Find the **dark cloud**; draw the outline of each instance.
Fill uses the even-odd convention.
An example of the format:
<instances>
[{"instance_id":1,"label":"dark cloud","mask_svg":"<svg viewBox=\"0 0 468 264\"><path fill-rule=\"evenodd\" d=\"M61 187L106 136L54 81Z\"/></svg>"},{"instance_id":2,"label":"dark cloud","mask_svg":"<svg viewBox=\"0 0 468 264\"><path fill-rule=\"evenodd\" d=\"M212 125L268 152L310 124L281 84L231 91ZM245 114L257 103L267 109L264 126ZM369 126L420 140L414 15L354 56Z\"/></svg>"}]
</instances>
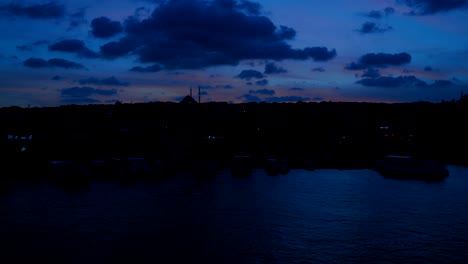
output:
<instances>
[{"instance_id":1,"label":"dark cloud","mask_svg":"<svg viewBox=\"0 0 468 264\"><path fill-rule=\"evenodd\" d=\"M277 34L280 39L289 40L294 39L294 38L296 35L296 31L292 28L281 25L277 33Z\"/></svg>"},{"instance_id":2,"label":"dark cloud","mask_svg":"<svg viewBox=\"0 0 468 264\"><path fill-rule=\"evenodd\" d=\"M16 49L22 51L31 51L32 49L32 47L31 46L23 45L18 45L17 47L16 45Z\"/></svg>"},{"instance_id":3,"label":"dark cloud","mask_svg":"<svg viewBox=\"0 0 468 264\"><path fill-rule=\"evenodd\" d=\"M364 22L366 23L362 24L361 28L357 30L359 32L363 34L380 33L384 33L393 29L391 26L382 26L377 24L373 22Z\"/></svg>"},{"instance_id":4,"label":"dark cloud","mask_svg":"<svg viewBox=\"0 0 468 264\"><path fill-rule=\"evenodd\" d=\"M101 101L96 99L84 97L85 98L75 97L63 97L62 99L61 97L61 102L64 104L83 105L81 104L97 104L102 103ZM106 102L108 102L107 100Z\"/></svg>"},{"instance_id":5,"label":"dark cloud","mask_svg":"<svg viewBox=\"0 0 468 264\"><path fill-rule=\"evenodd\" d=\"M304 101L308 101L312 100L308 97L294 96L282 96L280 97L273 97L265 98L264 101L267 102L293 102Z\"/></svg>"},{"instance_id":6,"label":"dark cloud","mask_svg":"<svg viewBox=\"0 0 468 264\"><path fill-rule=\"evenodd\" d=\"M91 50L86 47L83 41L75 39L66 39L68 40L63 40L53 44L47 48L51 51L57 51L77 54L79 57L88 58L97 58L98 54Z\"/></svg>"},{"instance_id":7,"label":"dark cloud","mask_svg":"<svg viewBox=\"0 0 468 264\"><path fill-rule=\"evenodd\" d=\"M371 18L379 19L382 18L383 15L381 11L375 10L373 10L368 13L364 15Z\"/></svg>"},{"instance_id":8,"label":"dark cloud","mask_svg":"<svg viewBox=\"0 0 468 264\"><path fill-rule=\"evenodd\" d=\"M243 0L238 3L237 4L238 8L245 11L246 12L251 15L260 15L261 10L261 6L259 3L255 2L247 1L248 0ZM230 0L229 0L225 2L230 2Z\"/></svg>"},{"instance_id":9,"label":"dark cloud","mask_svg":"<svg viewBox=\"0 0 468 264\"><path fill-rule=\"evenodd\" d=\"M316 67L318 68L313 68L312 71L317 72L325 72L325 69L322 67Z\"/></svg>"},{"instance_id":10,"label":"dark cloud","mask_svg":"<svg viewBox=\"0 0 468 264\"><path fill-rule=\"evenodd\" d=\"M100 38L108 38L116 35L122 32L123 32L123 28L120 22L118 21L112 21L108 18L103 16L99 17L92 20L91 25L92 29L91 32L95 37Z\"/></svg>"},{"instance_id":11,"label":"dark cloud","mask_svg":"<svg viewBox=\"0 0 468 264\"><path fill-rule=\"evenodd\" d=\"M326 61L336 57L336 51L323 47L310 47L302 49L294 49L287 42L295 37L295 30L285 26L275 26L270 19L260 14L260 6L250 1L226 0L203 1L199 0L171 0L162 1L148 18L141 19L134 16L127 18L124 22L125 35L120 39L101 46L101 53L108 58L113 58L130 54L137 56L140 62L149 63L157 63L168 69L194 69L220 65L237 65L241 60L256 59L262 59L281 60L286 59Z\"/></svg>"},{"instance_id":12,"label":"dark cloud","mask_svg":"<svg viewBox=\"0 0 468 264\"><path fill-rule=\"evenodd\" d=\"M262 99L257 96L250 94L245 94L237 98L241 99L245 102L266 102L270 103L291 102L306 101L310 101L312 100L308 97L294 96L283 96L279 97L273 96Z\"/></svg>"},{"instance_id":13,"label":"dark cloud","mask_svg":"<svg viewBox=\"0 0 468 264\"><path fill-rule=\"evenodd\" d=\"M123 82L117 79L116 77L112 76L107 78L102 79L94 78L96 77L91 77L86 79L82 79L78 81L81 85L97 85L116 86L129 86L129 83L127 82Z\"/></svg>"},{"instance_id":14,"label":"dark cloud","mask_svg":"<svg viewBox=\"0 0 468 264\"><path fill-rule=\"evenodd\" d=\"M204 90L206 90L215 89L216 87L217 86L207 85L199 85L198 84L197 89Z\"/></svg>"},{"instance_id":15,"label":"dark cloud","mask_svg":"<svg viewBox=\"0 0 468 264\"><path fill-rule=\"evenodd\" d=\"M91 87L83 86L85 87L73 87L61 89L61 101L65 103L72 104L88 104L101 103L101 101L91 97L94 96L103 96L108 97L117 95L118 91L115 89L105 90L107 89L98 89ZM108 102L112 100L104 100Z\"/></svg>"},{"instance_id":16,"label":"dark cloud","mask_svg":"<svg viewBox=\"0 0 468 264\"><path fill-rule=\"evenodd\" d=\"M249 80L253 78L260 79L261 79L265 77L261 72L254 70L243 70L242 72L235 76L236 77L242 79L244 79Z\"/></svg>"},{"instance_id":17,"label":"dark cloud","mask_svg":"<svg viewBox=\"0 0 468 264\"><path fill-rule=\"evenodd\" d=\"M253 94L270 95L274 95L275 93L275 91L274 90L266 89L262 89L260 90L251 90L250 89L249 94Z\"/></svg>"},{"instance_id":18,"label":"dark cloud","mask_svg":"<svg viewBox=\"0 0 468 264\"><path fill-rule=\"evenodd\" d=\"M109 59L118 58L116 57L124 56L128 54L139 47L141 45L139 40L136 38L129 37L125 37L117 41L115 41L109 42L101 46L100 49L102 56Z\"/></svg>"},{"instance_id":19,"label":"dark cloud","mask_svg":"<svg viewBox=\"0 0 468 264\"><path fill-rule=\"evenodd\" d=\"M61 77L62 76L56 75L52 77L51 80L55 80L56 81L64 79Z\"/></svg>"},{"instance_id":20,"label":"dark cloud","mask_svg":"<svg viewBox=\"0 0 468 264\"><path fill-rule=\"evenodd\" d=\"M63 97L76 98L87 98L94 95L105 96L112 96L117 94L118 93L116 89L104 90L106 89L97 89L92 87L88 87L84 86L86 87L74 87L61 89L61 96Z\"/></svg>"},{"instance_id":21,"label":"dark cloud","mask_svg":"<svg viewBox=\"0 0 468 264\"><path fill-rule=\"evenodd\" d=\"M290 91L303 91L304 89L303 88L293 87L294 88L289 88Z\"/></svg>"},{"instance_id":22,"label":"dark cloud","mask_svg":"<svg viewBox=\"0 0 468 264\"><path fill-rule=\"evenodd\" d=\"M306 48L305 47L304 52L298 52L301 53L297 55L296 59L307 59L307 57L313 58L316 61L326 61L330 60L335 57L337 53L334 49L329 51L326 47L313 47L311 48ZM303 53L305 53L306 54L301 54Z\"/></svg>"},{"instance_id":23,"label":"dark cloud","mask_svg":"<svg viewBox=\"0 0 468 264\"><path fill-rule=\"evenodd\" d=\"M257 96L250 94L246 94L242 95L236 98L242 100L245 102L261 102L262 100Z\"/></svg>"},{"instance_id":24,"label":"dark cloud","mask_svg":"<svg viewBox=\"0 0 468 264\"><path fill-rule=\"evenodd\" d=\"M386 14L384 15L388 15L387 16L395 13L395 9L391 7L386 7L383 12Z\"/></svg>"},{"instance_id":25,"label":"dark cloud","mask_svg":"<svg viewBox=\"0 0 468 264\"><path fill-rule=\"evenodd\" d=\"M430 86L435 87L441 88L453 86L455 84L451 81L447 80L436 80L435 82L430 85Z\"/></svg>"},{"instance_id":26,"label":"dark cloud","mask_svg":"<svg viewBox=\"0 0 468 264\"><path fill-rule=\"evenodd\" d=\"M137 66L130 69L130 71L139 72L158 72L162 70L163 70L162 66L158 65L159 64L155 64L150 66L145 67Z\"/></svg>"},{"instance_id":27,"label":"dark cloud","mask_svg":"<svg viewBox=\"0 0 468 264\"><path fill-rule=\"evenodd\" d=\"M12 56L13 55L8 55L0 54L0 59L3 60L11 60L15 61L18 60L18 57L14 55Z\"/></svg>"},{"instance_id":28,"label":"dark cloud","mask_svg":"<svg viewBox=\"0 0 468 264\"><path fill-rule=\"evenodd\" d=\"M48 41L43 40L39 40L29 44L21 45L16 46L17 49L21 51L29 51L33 50L35 46L39 46L43 45L48 44Z\"/></svg>"},{"instance_id":29,"label":"dark cloud","mask_svg":"<svg viewBox=\"0 0 468 264\"><path fill-rule=\"evenodd\" d=\"M69 15L70 24L70 28L74 28L87 23L87 20L85 19L86 11L87 8L80 8L79 10Z\"/></svg>"},{"instance_id":30,"label":"dark cloud","mask_svg":"<svg viewBox=\"0 0 468 264\"><path fill-rule=\"evenodd\" d=\"M168 72L165 74L169 75L173 75L176 76L181 75L185 75L186 73L185 72L173 71L172 72Z\"/></svg>"},{"instance_id":31,"label":"dark cloud","mask_svg":"<svg viewBox=\"0 0 468 264\"><path fill-rule=\"evenodd\" d=\"M56 58L46 60L39 58L29 58L23 62L23 65L27 67L34 68L53 68L55 67L69 69L84 69L85 67L81 64L70 61L64 59Z\"/></svg>"},{"instance_id":32,"label":"dark cloud","mask_svg":"<svg viewBox=\"0 0 468 264\"><path fill-rule=\"evenodd\" d=\"M0 5L0 14L4 13L4 14L16 16L21 16L33 19L54 19L65 18L66 14L65 6L61 4L56 3L55 1L51 1L46 3L38 4L27 5L19 3L16 2L12 2L8 4L4 4Z\"/></svg>"},{"instance_id":33,"label":"dark cloud","mask_svg":"<svg viewBox=\"0 0 468 264\"><path fill-rule=\"evenodd\" d=\"M139 18L137 19L142 19L150 16L151 12L151 10L149 8L145 7L138 7L134 12L134 17Z\"/></svg>"},{"instance_id":34,"label":"dark cloud","mask_svg":"<svg viewBox=\"0 0 468 264\"><path fill-rule=\"evenodd\" d=\"M207 95L210 94L206 91L200 91L200 95Z\"/></svg>"},{"instance_id":35,"label":"dark cloud","mask_svg":"<svg viewBox=\"0 0 468 264\"><path fill-rule=\"evenodd\" d=\"M361 76L361 77L366 78L377 78L381 76L380 73L379 69L372 68L368 68Z\"/></svg>"},{"instance_id":36,"label":"dark cloud","mask_svg":"<svg viewBox=\"0 0 468 264\"><path fill-rule=\"evenodd\" d=\"M52 0L48 2L42 3L29 4L19 3L17 2L26 2L24 1L13 1L8 4L0 4L0 15L4 14L12 16L25 17L31 19L67 19L69 22L69 29L72 29L87 23L85 16L86 8L82 8L73 13L67 14L66 9L64 5Z\"/></svg>"},{"instance_id":37,"label":"dark cloud","mask_svg":"<svg viewBox=\"0 0 468 264\"><path fill-rule=\"evenodd\" d=\"M345 69L352 70L359 70L366 69L370 67L378 67L395 66L399 66L411 62L411 55L405 52L401 53L394 54L380 53L369 53L364 55L360 58L358 62L353 62L345 67Z\"/></svg>"},{"instance_id":38,"label":"dark cloud","mask_svg":"<svg viewBox=\"0 0 468 264\"><path fill-rule=\"evenodd\" d=\"M234 88L233 86L229 84L224 84L226 85L216 85L215 88L229 89L233 89Z\"/></svg>"},{"instance_id":39,"label":"dark cloud","mask_svg":"<svg viewBox=\"0 0 468 264\"><path fill-rule=\"evenodd\" d=\"M379 87L389 88L404 87L410 86L419 87L423 87L427 86L427 83L419 79L414 76L400 76L396 77L387 77L369 78L365 78L356 82L364 86Z\"/></svg>"},{"instance_id":40,"label":"dark cloud","mask_svg":"<svg viewBox=\"0 0 468 264\"><path fill-rule=\"evenodd\" d=\"M265 68L264 73L267 74L273 74L286 73L287 71L287 70L281 67L276 66L275 63L270 63L272 62L265 64Z\"/></svg>"},{"instance_id":41,"label":"dark cloud","mask_svg":"<svg viewBox=\"0 0 468 264\"><path fill-rule=\"evenodd\" d=\"M365 78L357 82L358 83L364 86L376 87L391 88L408 87L431 88L435 88L437 89L450 87L456 84L449 80L437 80L430 84L426 82L421 80L414 76L399 76L397 77L387 77L369 78Z\"/></svg>"},{"instance_id":42,"label":"dark cloud","mask_svg":"<svg viewBox=\"0 0 468 264\"><path fill-rule=\"evenodd\" d=\"M268 80L266 79L261 79L263 80L256 81L255 84L259 86L264 86L268 84Z\"/></svg>"},{"instance_id":43,"label":"dark cloud","mask_svg":"<svg viewBox=\"0 0 468 264\"><path fill-rule=\"evenodd\" d=\"M424 69L424 71L430 72L434 70L433 69L431 66L426 66Z\"/></svg>"},{"instance_id":44,"label":"dark cloud","mask_svg":"<svg viewBox=\"0 0 468 264\"><path fill-rule=\"evenodd\" d=\"M234 87L234 86L227 84L229 85L224 85L223 88L226 89L233 89Z\"/></svg>"},{"instance_id":45,"label":"dark cloud","mask_svg":"<svg viewBox=\"0 0 468 264\"><path fill-rule=\"evenodd\" d=\"M468 0L396 0L397 3L404 4L411 8L410 15L429 15L442 12L445 12L457 9L468 8Z\"/></svg>"},{"instance_id":46,"label":"dark cloud","mask_svg":"<svg viewBox=\"0 0 468 264\"><path fill-rule=\"evenodd\" d=\"M391 7L387 7L381 11L379 10L372 10L364 15L370 18L376 19L380 19L384 17L384 16L388 16L394 13L395 13L395 9Z\"/></svg>"},{"instance_id":47,"label":"dark cloud","mask_svg":"<svg viewBox=\"0 0 468 264\"><path fill-rule=\"evenodd\" d=\"M34 42L31 44L35 46L47 45L49 42L48 40L39 40Z\"/></svg>"}]
</instances>

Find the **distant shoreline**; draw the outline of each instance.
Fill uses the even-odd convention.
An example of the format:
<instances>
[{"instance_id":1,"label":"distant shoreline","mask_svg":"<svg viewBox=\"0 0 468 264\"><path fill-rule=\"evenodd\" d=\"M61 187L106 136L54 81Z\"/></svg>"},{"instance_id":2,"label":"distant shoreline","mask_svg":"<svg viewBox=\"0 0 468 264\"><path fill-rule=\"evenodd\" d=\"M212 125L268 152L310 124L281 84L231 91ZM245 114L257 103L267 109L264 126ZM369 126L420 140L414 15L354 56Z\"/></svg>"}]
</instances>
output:
<instances>
[{"instance_id":1,"label":"distant shoreline","mask_svg":"<svg viewBox=\"0 0 468 264\"><path fill-rule=\"evenodd\" d=\"M153 159L188 160L203 158L227 159L237 154L247 154L258 157L286 157L291 158L305 157L332 164L360 165L385 154L410 154L456 164L468 165L468 103L461 101L434 103L423 102L394 104L378 103L327 102L317 103L250 103L238 104L216 103L177 103L159 102L151 103L49 107L43 108L22 108L16 107L0 108L0 144L2 157L12 157L22 152L44 159L88 159L115 156L119 157L140 156Z\"/></svg>"}]
</instances>

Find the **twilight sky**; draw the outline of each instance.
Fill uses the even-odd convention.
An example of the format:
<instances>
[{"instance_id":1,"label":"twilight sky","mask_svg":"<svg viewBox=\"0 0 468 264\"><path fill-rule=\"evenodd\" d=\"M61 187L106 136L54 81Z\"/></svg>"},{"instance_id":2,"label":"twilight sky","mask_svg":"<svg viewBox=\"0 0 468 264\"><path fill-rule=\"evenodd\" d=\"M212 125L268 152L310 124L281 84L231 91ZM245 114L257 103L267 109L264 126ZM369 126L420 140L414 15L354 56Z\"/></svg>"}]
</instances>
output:
<instances>
[{"instance_id":1,"label":"twilight sky","mask_svg":"<svg viewBox=\"0 0 468 264\"><path fill-rule=\"evenodd\" d=\"M459 98L462 89L468 94L468 0L290 0L165 0L17 0L0 0L0 107L13 106L56 106L68 104L83 104L129 102L179 101L192 90L196 100L200 86L202 102L219 101L236 103L243 102L349 101L358 102L407 102L422 101L437 102Z\"/></svg>"}]
</instances>

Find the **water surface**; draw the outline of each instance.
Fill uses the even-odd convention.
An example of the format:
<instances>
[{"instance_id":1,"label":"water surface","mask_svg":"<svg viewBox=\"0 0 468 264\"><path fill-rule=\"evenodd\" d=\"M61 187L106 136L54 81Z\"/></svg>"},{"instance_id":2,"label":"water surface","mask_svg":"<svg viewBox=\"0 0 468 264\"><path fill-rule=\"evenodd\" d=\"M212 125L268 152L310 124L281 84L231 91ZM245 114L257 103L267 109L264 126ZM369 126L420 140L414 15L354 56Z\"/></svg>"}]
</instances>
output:
<instances>
[{"instance_id":1,"label":"water surface","mask_svg":"<svg viewBox=\"0 0 468 264\"><path fill-rule=\"evenodd\" d=\"M261 169L256 169L250 177L241 178L233 177L227 168L213 178L199 179L186 172L160 179L130 180L126 181L94 180L78 186L69 186L41 180L3 182L0 188L0 248L2 263L14 263L7 260L47 263L289 263L468 263L468 167L449 166L450 176L441 182L405 181L385 178L373 170L291 170L288 175L269 176Z\"/></svg>"}]
</instances>

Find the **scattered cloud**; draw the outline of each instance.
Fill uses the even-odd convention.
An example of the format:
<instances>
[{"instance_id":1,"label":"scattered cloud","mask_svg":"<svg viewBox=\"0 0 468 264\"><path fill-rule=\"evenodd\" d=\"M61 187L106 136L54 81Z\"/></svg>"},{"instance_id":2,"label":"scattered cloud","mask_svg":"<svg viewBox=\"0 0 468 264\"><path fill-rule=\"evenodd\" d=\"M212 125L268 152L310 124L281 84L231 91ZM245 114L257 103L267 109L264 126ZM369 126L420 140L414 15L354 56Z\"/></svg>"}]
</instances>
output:
<instances>
[{"instance_id":1,"label":"scattered cloud","mask_svg":"<svg viewBox=\"0 0 468 264\"><path fill-rule=\"evenodd\" d=\"M294 88L290 88L287 90L294 91L304 91L304 89L303 88L293 87Z\"/></svg>"},{"instance_id":2,"label":"scattered cloud","mask_svg":"<svg viewBox=\"0 0 468 264\"><path fill-rule=\"evenodd\" d=\"M257 96L250 94L246 94L242 95L238 97L237 98L237 99L242 100L244 101L242 102L261 102L262 100Z\"/></svg>"},{"instance_id":3,"label":"scattered cloud","mask_svg":"<svg viewBox=\"0 0 468 264\"><path fill-rule=\"evenodd\" d=\"M17 49L21 51L29 51L33 50L36 46L47 45L49 42L45 40L40 40L29 44L19 45L16 46L16 50Z\"/></svg>"},{"instance_id":4,"label":"scattered cloud","mask_svg":"<svg viewBox=\"0 0 468 264\"><path fill-rule=\"evenodd\" d=\"M32 49L32 47L31 46L23 45L20 45L16 46L16 50L17 49L21 51L31 51Z\"/></svg>"},{"instance_id":5,"label":"scattered cloud","mask_svg":"<svg viewBox=\"0 0 468 264\"><path fill-rule=\"evenodd\" d=\"M361 28L357 30L359 32L363 34L380 33L384 33L393 30L393 28L392 27L387 25L385 26L379 25L373 22L364 22L366 23L362 24Z\"/></svg>"},{"instance_id":6,"label":"scattered cloud","mask_svg":"<svg viewBox=\"0 0 468 264\"><path fill-rule=\"evenodd\" d=\"M75 39L66 39L53 44L47 48L51 51L57 51L61 52L74 53L78 55L79 57L88 58L97 58L99 55L93 51L87 48L83 41Z\"/></svg>"},{"instance_id":7,"label":"scattered cloud","mask_svg":"<svg viewBox=\"0 0 468 264\"><path fill-rule=\"evenodd\" d=\"M91 23L92 30L91 31L92 35L97 38L107 38L112 37L122 32L123 32L123 28L120 22L118 21L112 21L108 18L103 16L93 19Z\"/></svg>"},{"instance_id":8,"label":"scattered cloud","mask_svg":"<svg viewBox=\"0 0 468 264\"><path fill-rule=\"evenodd\" d=\"M129 83L127 82L123 82L117 79L116 77L112 76L107 78L102 79L94 78L96 77L91 77L86 79L82 79L78 80L79 84L84 85L97 85L116 86L129 86Z\"/></svg>"},{"instance_id":9,"label":"scattered cloud","mask_svg":"<svg viewBox=\"0 0 468 264\"><path fill-rule=\"evenodd\" d=\"M75 28L81 25L87 24L87 20L85 18L87 8L81 8L75 12L70 14L69 17L69 27L70 29Z\"/></svg>"},{"instance_id":10,"label":"scattered cloud","mask_svg":"<svg viewBox=\"0 0 468 264\"><path fill-rule=\"evenodd\" d=\"M53 68L55 67L69 69L84 69L85 67L81 64L70 61L64 59L56 58L46 60L39 58L35 58L33 57L28 59L23 62L23 65L30 68Z\"/></svg>"},{"instance_id":11,"label":"scattered cloud","mask_svg":"<svg viewBox=\"0 0 468 264\"><path fill-rule=\"evenodd\" d=\"M232 89L235 87L229 84L224 84L226 85L216 85L216 88L228 89Z\"/></svg>"},{"instance_id":12,"label":"scattered cloud","mask_svg":"<svg viewBox=\"0 0 468 264\"><path fill-rule=\"evenodd\" d=\"M264 99L265 102L293 102L304 101L308 101L312 100L308 97L296 96L283 96L279 97L269 97Z\"/></svg>"},{"instance_id":13,"label":"scattered cloud","mask_svg":"<svg viewBox=\"0 0 468 264\"><path fill-rule=\"evenodd\" d=\"M312 71L315 72L325 72L326 70L322 67L315 67L317 68L313 68Z\"/></svg>"},{"instance_id":14,"label":"scattered cloud","mask_svg":"<svg viewBox=\"0 0 468 264\"><path fill-rule=\"evenodd\" d=\"M274 63L270 62L265 65L265 68L264 73L267 74L275 74L286 73L287 71L287 70L283 68L278 66Z\"/></svg>"},{"instance_id":15,"label":"scattered cloud","mask_svg":"<svg viewBox=\"0 0 468 264\"><path fill-rule=\"evenodd\" d=\"M158 72L164 69L163 68L163 67L158 64L156 64L149 66L145 67L137 66L130 69L130 71L139 72ZM179 73L174 73L177 74L181 74Z\"/></svg>"},{"instance_id":16,"label":"scattered cloud","mask_svg":"<svg viewBox=\"0 0 468 264\"><path fill-rule=\"evenodd\" d=\"M249 94L254 94L269 95L273 95L275 94L275 90L266 89L263 89L259 90L251 90L250 89Z\"/></svg>"},{"instance_id":17,"label":"scattered cloud","mask_svg":"<svg viewBox=\"0 0 468 264\"><path fill-rule=\"evenodd\" d=\"M366 69L369 67L380 67L395 66L399 66L405 64L410 63L412 58L411 55L405 52L395 54L381 53L369 53L362 56L361 57L358 62L353 62L350 64L346 65L345 69L350 70L359 70Z\"/></svg>"},{"instance_id":18,"label":"scattered cloud","mask_svg":"<svg viewBox=\"0 0 468 264\"><path fill-rule=\"evenodd\" d=\"M86 97L80 98L82 97L62 97L61 100L62 103L67 104L96 104L101 103L101 101L96 99Z\"/></svg>"},{"instance_id":19,"label":"scattered cloud","mask_svg":"<svg viewBox=\"0 0 468 264\"><path fill-rule=\"evenodd\" d=\"M266 79L261 79L263 80L256 81L255 84L259 86L266 86L268 84L268 80Z\"/></svg>"},{"instance_id":20,"label":"scattered cloud","mask_svg":"<svg viewBox=\"0 0 468 264\"><path fill-rule=\"evenodd\" d=\"M449 87L455 84L451 81L447 80L438 80L434 81L431 85L433 87L438 87L440 88Z\"/></svg>"},{"instance_id":21,"label":"scattered cloud","mask_svg":"<svg viewBox=\"0 0 468 264\"><path fill-rule=\"evenodd\" d=\"M369 68L360 76L364 78L366 77L367 78L377 78L381 76L380 73L379 69L372 68Z\"/></svg>"},{"instance_id":22,"label":"scattered cloud","mask_svg":"<svg viewBox=\"0 0 468 264\"><path fill-rule=\"evenodd\" d=\"M373 10L369 12L364 15L370 18L378 19L382 18L383 15L382 15L381 11Z\"/></svg>"},{"instance_id":23,"label":"scattered cloud","mask_svg":"<svg viewBox=\"0 0 468 264\"><path fill-rule=\"evenodd\" d=\"M118 94L116 89L107 90L103 89L98 89L90 87L84 87L77 87L65 88L61 90L61 94L62 96L81 97L88 97L92 95L110 96Z\"/></svg>"},{"instance_id":24,"label":"scattered cloud","mask_svg":"<svg viewBox=\"0 0 468 264\"><path fill-rule=\"evenodd\" d=\"M408 86L417 86L422 87L427 85L425 82L419 79L414 76L401 76L397 77L385 77L369 78L365 78L356 82L364 86L379 87L383 87L390 88Z\"/></svg>"},{"instance_id":25,"label":"scattered cloud","mask_svg":"<svg viewBox=\"0 0 468 264\"><path fill-rule=\"evenodd\" d=\"M19 17L38 20L60 20L69 21L69 29L72 29L87 23L85 18L86 8L81 8L74 12L68 14L65 6L58 1L52 0L44 3L35 3L29 4L23 3L27 1L12 1L7 4L0 4L0 15Z\"/></svg>"},{"instance_id":26,"label":"scattered cloud","mask_svg":"<svg viewBox=\"0 0 468 264\"><path fill-rule=\"evenodd\" d=\"M376 10L368 11L370 12L363 14L367 17L375 19L380 19L386 16L387 16L391 15L395 13L395 9L391 7L386 7L385 9L381 10Z\"/></svg>"},{"instance_id":27,"label":"scattered cloud","mask_svg":"<svg viewBox=\"0 0 468 264\"><path fill-rule=\"evenodd\" d=\"M285 59L325 61L333 59L336 55L336 50L323 47L308 47L301 49L294 49L287 42L295 37L296 33L294 29L282 25L277 26L268 18L261 14L260 4L245 0L224 0L206 1L178 0L176 1L162 1L149 17L142 19L135 16L128 17L123 24L125 35L118 40L109 42L101 46L100 50L103 56L110 59L131 54L136 55L139 61L145 63L157 63L168 69L196 69L219 65L238 65L241 60L258 59L281 60Z\"/></svg>"},{"instance_id":28,"label":"scattered cloud","mask_svg":"<svg viewBox=\"0 0 468 264\"><path fill-rule=\"evenodd\" d=\"M32 19L55 19L64 18L66 15L66 11L65 6L54 1L46 2L48 3L26 5L19 2L20 1L16 1L8 4L4 4L0 5L0 14L4 14L14 16L20 16Z\"/></svg>"},{"instance_id":29,"label":"scattered cloud","mask_svg":"<svg viewBox=\"0 0 468 264\"><path fill-rule=\"evenodd\" d=\"M404 87L424 87L441 88L448 87L454 85L453 81L445 80L437 80L430 84L426 82L421 80L414 76L400 76L396 77L386 76L388 77L366 78L362 79L356 82L364 86L377 87L391 88Z\"/></svg>"},{"instance_id":30,"label":"scattered cloud","mask_svg":"<svg viewBox=\"0 0 468 264\"><path fill-rule=\"evenodd\" d=\"M264 78L265 76L260 72L256 70L243 70L242 72L235 76L236 77L242 79L244 79L249 80L253 78L260 79Z\"/></svg>"},{"instance_id":31,"label":"scattered cloud","mask_svg":"<svg viewBox=\"0 0 468 264\"><path fill-rule=\"evenodd\" d=\"M463 9L468 7L468 0L396 0L397 3L403 4L411 8L410 15L430 15L438 13L446 12L458 9Z\"/></svg>"}]
</instances>

